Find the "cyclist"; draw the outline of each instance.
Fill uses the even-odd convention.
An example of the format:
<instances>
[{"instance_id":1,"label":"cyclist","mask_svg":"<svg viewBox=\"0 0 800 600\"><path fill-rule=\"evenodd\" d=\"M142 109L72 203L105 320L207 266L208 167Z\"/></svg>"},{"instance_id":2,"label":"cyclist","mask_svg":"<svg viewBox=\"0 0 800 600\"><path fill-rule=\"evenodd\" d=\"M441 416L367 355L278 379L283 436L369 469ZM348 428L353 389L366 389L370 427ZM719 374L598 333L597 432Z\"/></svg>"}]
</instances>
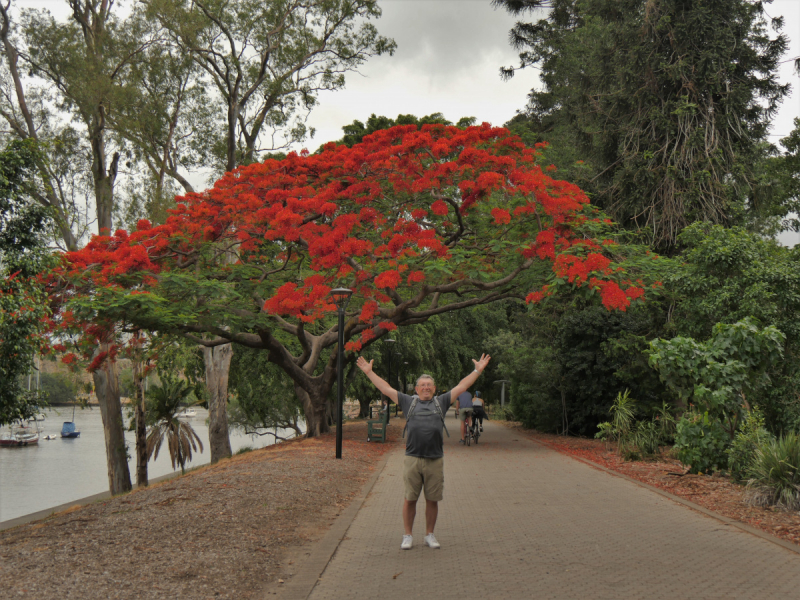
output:
<instances>
[{"instance_id":1,"label":"cyclist","mask_svg":"<svg viewBox=\"0 0 800 600\"><path fill-rule=\"evenodd\" d=\"M476 418L479 422L480 432L483 432L483 422L484 418L488 419L488 415L485 411L484 405L484 401L481 396L481 392L476 390L473 400L473 412L472 417L474 421Z\"/></svg>"},{"instance_id":2,"label":"cyclist","mask_svg":"<svg viewBox=\"0 0 800 600\"><path fill-rule=\"evenodd\" d=\"M473 403L472 394L468 391L464 391L456 398L455 406L460 422L461 420L460 426L461 436L460 443L465 445L465 437L467 428L471 426L471 415L473 411Z\"/></svg>"}]
</instances>

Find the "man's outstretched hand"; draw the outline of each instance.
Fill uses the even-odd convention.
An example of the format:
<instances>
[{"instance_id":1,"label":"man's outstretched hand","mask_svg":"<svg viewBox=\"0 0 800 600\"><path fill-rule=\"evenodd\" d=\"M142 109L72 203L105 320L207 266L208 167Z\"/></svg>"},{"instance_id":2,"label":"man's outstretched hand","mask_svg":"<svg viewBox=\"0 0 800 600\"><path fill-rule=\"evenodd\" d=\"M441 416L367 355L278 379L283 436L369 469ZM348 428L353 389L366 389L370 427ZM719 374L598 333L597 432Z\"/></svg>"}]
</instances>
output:
<instances>
[{"instance_id":1,"label":"man's outstretched hand","mask_svg":"<svg viewBox=\"0 0 800 600\"><path fill-rule=\"evenodd\" d=\"M475 370L476 370L480 373L482 373L492 358L486 354L482 354L480 360L472 359L475 366Z\"/></svg>"},{"instance_id":2,"label":"man's outstretched hand","mask_svg":"<svg viewBox=\"0 0 800 600\"><path fill-rule=\"evenodd\" d=\"M369 374L373 369L373 365L374 359L367 362L363 357L359 356L356 362L356 364L365 374Z\"/></svg>"}]
</instances>

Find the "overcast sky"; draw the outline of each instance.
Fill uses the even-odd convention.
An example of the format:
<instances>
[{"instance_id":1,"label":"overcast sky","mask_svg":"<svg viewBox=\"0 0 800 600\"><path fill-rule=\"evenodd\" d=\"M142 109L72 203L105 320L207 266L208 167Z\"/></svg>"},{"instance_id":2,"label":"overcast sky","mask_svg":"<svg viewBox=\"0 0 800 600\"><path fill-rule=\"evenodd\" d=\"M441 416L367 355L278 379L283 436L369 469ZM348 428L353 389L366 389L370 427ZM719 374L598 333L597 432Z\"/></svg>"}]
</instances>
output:
<instances>
[{"instance_id":1,"label":"overcast sky","mask_svg":"<svg viewBox=\"0 0 800 600\"><path fill-rule=\"evenodd\" d=\"M517 54L508 44L508 33L515 20L504 11L494 10L488 0L380 0L383 17L375 22L380 32L396 40L398 47L395 54L371 59L361 70L361 74L348 74L346 90L321 94L319 107L312 113L308 123L317 129L311 149L325 142L343 137L341 127L357 119L363 122L373 113L393 117L401 113L422 116L440 111L453 122L465 116L499 125L511 118L524 104L535 79L534 71L517 76L505 83L499 77L500 66L518 63Z\"/></svg>"},{"instance_id":2,"label":"overcast sky","mask_svg":"<svg viewBox=\"0 0 800 600\"><path fill-rule=\"evenodd\" d=\"M321 94L319 106L311 113L308 123L318 131L308 145L311 150L327 141L342 138L341 127L356 119L364 121L373 113L394 117L401 113L421 116L440 111L453 122L466 115L497 125L504 123L525 105L527 92L539 82L534 69L519 72L511 81L505 82L499 78L499 66L518 64L517 53L508 45L508 33L515 20L503 10L495 10L489 0L378 0L383 12L382 18L374 22L381 34L395 39L399 47L393 57L383 56L368 61L359 74L348 74L346 90ZM800 0L776 0L765 8L770 16L784 15L786 22L783 31L791 41L780 74L781 80L800 88L800 77L793 73L791 59L800 55ZM800 114L800 93L794 93L783 105L773 128L774 141L792 130L792 119ZM66 0L13 0L17 7L46 8L59 18L68 18L69 10Z\"/></svg>"},{"instance_id":3,"label":"overcast sky","mask_svg":"<svg viewBox=\"0 0 800 600\"><path fill-rule=\"evenodd\" d=\"M320 104L311 115L308 123L318 130L309 146L312 150L327 141L342 138L341 127L356 119L364 121L373 113L394 117L401 113L410 113L419 116L441 111L452 122L466 115L497 125L504 123L525 105L527 92L538 83L537 72L532 69L519 72L511 81L505 82L499 78L499 66L517 64L517 53L508 45L508 33L515 20L504 11L493 9L490 0L379 0L384 16L375 22L381 34L394 38L398 45L396 55L371 59L361 70L361 75L348 74L346 90L321 94ZM791 41L786 60L800 55L800 0L777 0L766 8L770 16L784 15L786 21L783 31ZM800 94L795 93L783 105L773 128L774 140L791 132L793 118L800 115ZM782 65L780 79L800 86L800 77L793 73L790 60Z\"/></svg>"}]
</instances>

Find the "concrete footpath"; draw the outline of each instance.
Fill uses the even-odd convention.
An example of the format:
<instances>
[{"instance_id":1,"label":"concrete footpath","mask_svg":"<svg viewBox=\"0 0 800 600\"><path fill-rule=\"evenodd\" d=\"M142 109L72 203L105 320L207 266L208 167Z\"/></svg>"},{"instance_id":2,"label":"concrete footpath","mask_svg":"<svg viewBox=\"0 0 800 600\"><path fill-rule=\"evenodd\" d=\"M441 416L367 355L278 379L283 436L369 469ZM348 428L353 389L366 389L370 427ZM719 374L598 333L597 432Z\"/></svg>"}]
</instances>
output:
<instances>
[{"instance_id":1,"label":"concrete footpath","mask_svg":"<svg viewBox=\"0 0 800 600\"><path fill-rule=\"evenodd\" d=\"M458 424L454 418L446 419L452 437L445 440L445 492L435 533L442 546L438 551L424 546L424 501L420 499L414 530L414 547L408 551L401 550L402 446L390 454L362 504L351 509L338 531L316 573L302 567L277 597L284 598L334 599L485 598L566 598L726 599L798 597L800 586L800 554L675 502L644 487L602 471L536 443L503 426L488 422L477 446L465 447L458 444Z\"/></svg>"}]
</instances>

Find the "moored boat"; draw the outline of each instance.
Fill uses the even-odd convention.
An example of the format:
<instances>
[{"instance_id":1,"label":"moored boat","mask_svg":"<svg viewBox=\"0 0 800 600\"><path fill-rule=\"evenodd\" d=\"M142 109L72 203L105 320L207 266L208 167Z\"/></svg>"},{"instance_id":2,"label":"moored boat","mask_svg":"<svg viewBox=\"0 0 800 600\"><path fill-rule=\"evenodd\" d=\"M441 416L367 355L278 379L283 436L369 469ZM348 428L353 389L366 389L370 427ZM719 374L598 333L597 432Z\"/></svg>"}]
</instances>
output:
<instances>
[{"instance_id":1,"label":"moored boat","mask_svg":"<svg viewBox=\"0 0 800 600\"><path fill-rule=\"evenodd\" d=\"M75 406L73 403L73 415L72 421L68 422L63 422L61 433L61 438L78 438L80 435L80 431L76 428L74 420L75 420Z\"/></svg>"},{"instance_id":2,"label":"moored boat","mask_svg":"<svg viewBox=\"0 0 800 600\"><path fill-rule=\"evenodd\" d=\"M13 427L0 435L0 447L18 447L38 444L39 438L39 432L26 426L19 426Z\"/></svg>"},{"instance_id":3,"label":"moored boat","mask_svg":"<svg viewBox=\"0 0 800 600\"><path fill-rule=\"evenodd\" d=\"M72 422L64 422L62 427L61 434L61 438L78 438L80 435L80 431L76 429L75 423L71 421Z\"/></svg>"}]
</instances>

